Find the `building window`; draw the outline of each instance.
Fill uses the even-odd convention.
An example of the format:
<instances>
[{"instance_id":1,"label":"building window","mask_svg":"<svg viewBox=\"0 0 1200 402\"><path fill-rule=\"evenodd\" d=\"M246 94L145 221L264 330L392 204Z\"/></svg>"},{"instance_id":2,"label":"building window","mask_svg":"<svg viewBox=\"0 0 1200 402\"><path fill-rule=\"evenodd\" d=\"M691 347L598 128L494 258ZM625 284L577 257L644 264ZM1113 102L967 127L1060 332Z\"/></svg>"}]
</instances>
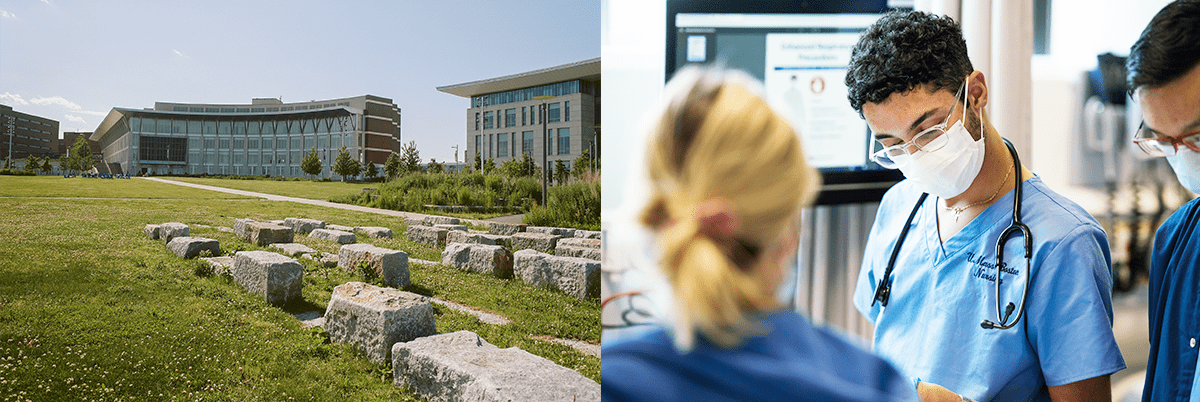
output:
<instances>
[{"instance_id":1,"label":"building window","mask_svg":"<svg viewBox=\"0 0 1200 402\"><path fill-rule=\"evenodd\" d=\"M259 145L259 139L255 138L251 138L247 140L247 148L250 149L258 149Z\"/></svg>"},{"instance_id":2,"label":"building window","mask_svg":"<svg viewBox=\"0 0 1200 402\"><path fill-rule=\"evenodd\" d=\"M274 145L273 144L273 138L263 138L262 141L262 148L268 150L273 149Z\"/></svg>"},{"instance_id":3,"label":"building window","mask_svg":"<svg viewBox=\"0 0 1200 402\"><path fill-rule=\"evenodd\" d=\"M204 141L204 148L208 150L212 150L212 149L216 148L215 143L215 139L211 138L205 138Z\"/></svg>"},{"instance_id":4,"label":"building window","mask_svg":"<svg viewBox=\"0 0 1200 402\"><path fill-rule=\"evenodd\" d=\"M549 123L553 123L560 122L560 105L557 103L547 104L547 117Z\"/></svg>"},{"instance_id":5,"label":"building window","mask_svg":"<svg viewBox=\"0 0 1200 402\"><path fill-rule=\"evenodd\" d=\"M230 139L226 138L220 138L219 141L219 149L224 151L225 150L229 150L230 148Z\"/></svg>"},{"instance_id":6,"label":"building window","mask_svg":"<svg viewBox=\"0 0 1200 402\"><path fill-rule=\"evenodd\" d=\"M250 112L250 108L237 108L236 111L238 113L248 113Z\"/></svg>"},{"instance_id":7,"label":"building window","mask_svg":"<svg viewBox=\"0 0 1200 402\"><path fill-rule=\"evenodd\" d=\"M202 133L201 128L201 121L187 121L187 132L190 134L198 134Z\"/></svg>"},{"instance_id":8,"label":"building window","mask_svg":"<svg viewBox=\"0 0 1200 402\"><path fill-rule=\"evenodd\" d=\"M512 127L516 125L516 108L510 109L505 110L505 127Z\"/></svg>"},{"instance_id":9,"label":"building window","mask_svg":"<svg viewBox=\"0 0 1200 402\"><path fill-rule=\"evenodd\" d=\"M527 114L526 107L522 107L521 110L521 125L523 126L527 125Z\"/></svg>"},{"instance_id":10,"label":"building window","mask_svg":"<svg viewBox=\"0 0 1200 402\"><path fill-rule=\"evenodd\" d=\"M493 112L491 111L485 111L483 115L483 129L493 129L493 122L492 118Z\"/></svg>"},{"instance_id":11,"label":"building window","mask_svg":"<svg viewBox=\"0 0 1200 402\"><path fill-rule=\"evenodd\" d=\"M222 113L234 113L235 109L233 108L221 108L220 111Z\"/></svg>"},{"instance_id":12,"label":"building window","mask_svg":"<svg viewBox=\"0 0 1200 402\"><path fill-rule=\"evenodd\" d=\"M564 109L563 113L564 113L563 117L564 121L570 121L570 102L565 100L564 105Z\"/></svg>"},{"instance_id":13,"label":"building window","mask_svg":"<svg viewBox=\"0 0 1200 402\"><path fill-rule=\"evenodd\" d=\"M508 133L502 133L498 135L498 143L499 147L498 152L498 157L508 157Z\"/></svg>"},{"instance_id":14,"label":"building window","mask_svg":"<svg viewBox=\"0 0 1200 402\"><path fill-rule=\"evenodd\" d=\"M482 149L482 135L476 135L475 140L476 138L475 145L475 153L481 155L481 159L483 154ZM468 159L472 164L474 160L474 155L468 155Z\"/></svg>"},{"instance_id":15,"label":"building window","mask_svg":"<svg viewBox=\"0 0 1200 402\"><path fill-rule=\"evenodd\" d=\"M233 140L233 149L244 149L244 145L245 139L241 138L238 138Z\"/></svg>"},{"instance_id":16,"label":"building window","mask_svg":"<svg viewBox=\"0 0 1200 402\"><path fill-rule=\"evenodd\" d=\"M194 112L198 113L200 112L204 112L204 108L200 107L189 107L188 110L190 112Z\"/></svg>"},{"instance_id":17,"label":"building window","mask_svg":"<svg viewBox=\"0 0 1200 402\"><path fill-rule=\"evenodd\" d=\"M522 133L522 154L529 154L532 156L533 152L534 142L534 136L533 131L526 131Z\"/></svg>"},{"instance_id":18,"label":"building window","mask_svg":"<svg viewBox=\"0 0 1200 402\"><path fill-rule=\"evenodd\" d=\"M475 126L474 130L478 131L480 128L480 115L479 113L475 113Z\"/></svg>"},{"instance_id":19,"label":"building window","mask_svg":"<svg viewBox=\"0 0 1200 402\"><path fill-rule=\"evenodd\" d=\"M570 154L570 128L558 128L558 155L563 155Z\"/></svg>"}]
</instances>

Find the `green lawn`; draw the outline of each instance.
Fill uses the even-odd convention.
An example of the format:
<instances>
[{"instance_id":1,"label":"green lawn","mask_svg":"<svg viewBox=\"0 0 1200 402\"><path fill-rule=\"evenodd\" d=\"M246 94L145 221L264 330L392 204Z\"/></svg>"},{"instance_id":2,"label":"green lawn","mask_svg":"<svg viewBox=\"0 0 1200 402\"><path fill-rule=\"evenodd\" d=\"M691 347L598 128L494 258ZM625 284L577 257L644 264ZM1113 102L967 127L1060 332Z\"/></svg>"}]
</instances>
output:
<instances>
[{"instance_id":1,"label":"green lawn","mask_svg":"<svg viewBox=\"0 0 1200 402\"><path fill-rule=\"evenodd\" d=\"M10 176L2 175L0 179L0 196L17 197L84 197L109 198L181 199L245 199L249 197L155 182L147 180L133 179L99 179L75 177L67 178L60 176Z\"/></svg>"},{"instance_id":2,"label":"green lawn","mask_svg":"<svg viewBox=\"0 0 1200 402\"><path fill-rule=\"evenodd\" d=\"M187 200L137 200L26 198L0 199L0 298L0 401L13 400L333 400L416 400L412 394L392 388L391 368L373 365L349 347L329 343L322 330L302 330L290 313L324 309L334 286L363 276L321 267L303 258L306 270L303 300L280 309L252 296L227 277L205 276L199 262L174 257L161 242L147 239L141 232L144 224L177 221L191 225L194 234L219 239L225 252L256 248L228 233L197 225L232 226L233 217L264 219L307 217L347 226L389 226L399 240L359 239L384 247L405 249L415 258L438 260L440 251L404 240L402 218L264 200L219 200L208 192L139 180L119 180L0 177L0 196L39 194L43 184L76 180L148 186L144 189L128 188L121 198L149 198L147 190L162 198L195 197ZM439 333L470 329L500 347L518 346L599 381L600 360L561 345L532 339L543 335L599 342L599 305L524 284L442 266L409 265L413 285L405 289L506 315L514 323L504 326L485 325L474 317L434 305ZM328 253L337 249L335 243L298 236L296 240ZM62 195L95 196L89 188L58 192Z\"/></svg>"},{"instance_id":3,"label":"green lawn","mask_svg":"<svg viewBox=\"0 0 1200 402\"><path fill-rule=\"evenodd\" d=\"M333 196L338 196L361 193L363 188L377 188L379 183L318 182L305 180L297 181L251 180L181 177L163 177L164 179L199 184L279 195L301 198L326 200Z\"/></svg>"}]
</instances>

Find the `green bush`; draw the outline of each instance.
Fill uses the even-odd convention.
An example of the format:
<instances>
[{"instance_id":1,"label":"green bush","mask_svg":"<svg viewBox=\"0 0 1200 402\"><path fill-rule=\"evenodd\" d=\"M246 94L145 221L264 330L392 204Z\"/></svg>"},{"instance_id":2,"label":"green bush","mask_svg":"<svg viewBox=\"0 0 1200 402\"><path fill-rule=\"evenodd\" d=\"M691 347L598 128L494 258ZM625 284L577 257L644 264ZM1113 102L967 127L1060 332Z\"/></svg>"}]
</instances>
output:
<instances>
[{"instance_id":1,"label":"green bush","mask_svg":"<svg viewBox=\"0 0 1200 402\"><path fill-rule=\"evenodd\" d=\"M587 182L549 188L549 195L546 208L533 208L524 215L524 222L531 225L542 226L568 227L589 230L599 230L600 224L600 203L601 195L599 182Z\"/></svg>"},{"instance_id":2,"label":"green bush","mask_svg":"<svg viewBox=\"0 0 1200 402\"><path fill-rule=\"evenodd\" d=\"M12 169L0 169L0 175L24 176L35 176L36 174L35 172L31 171Z\"/></svg>"}]
</instances>

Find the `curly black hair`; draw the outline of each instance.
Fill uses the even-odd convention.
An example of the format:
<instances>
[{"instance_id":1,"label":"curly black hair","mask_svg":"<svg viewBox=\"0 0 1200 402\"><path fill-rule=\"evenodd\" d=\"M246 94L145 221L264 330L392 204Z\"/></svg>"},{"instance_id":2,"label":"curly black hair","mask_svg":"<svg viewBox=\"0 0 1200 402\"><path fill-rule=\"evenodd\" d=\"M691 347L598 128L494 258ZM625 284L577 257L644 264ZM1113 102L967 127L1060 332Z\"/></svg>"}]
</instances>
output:
<instances>
[{"instance_id":1,"label":"curly black hair","mask_svg":"<svg viewBox=\"0 0 1200 402\"><path fill-rule=\"evenodd\" d=\"M935 15L919 11L897 11L890 12L868 27L852 50L851 57L845 80L851 105L861 115L864 103L880 103L894 93L905 93L922 84L930 84L930 91L961 87L966 76L974 71L968 56L967 49L960 25L949 17Z\"/></svg>"},{"instance_id":2,"label":"curly black hair","mask_svg":"<svg viewBox=\"0 0 1200 402\"><path fill-rule=\"evenodd\" d=\"M1140 87L1154 88L1167 84L1184 75L1200 63L1200 1L1185 1L1181 0L1170 3L1157 13L1150 22L1132 47L1126 62L1128 90L1131 96Z\"/></svg>"}]
</instances>

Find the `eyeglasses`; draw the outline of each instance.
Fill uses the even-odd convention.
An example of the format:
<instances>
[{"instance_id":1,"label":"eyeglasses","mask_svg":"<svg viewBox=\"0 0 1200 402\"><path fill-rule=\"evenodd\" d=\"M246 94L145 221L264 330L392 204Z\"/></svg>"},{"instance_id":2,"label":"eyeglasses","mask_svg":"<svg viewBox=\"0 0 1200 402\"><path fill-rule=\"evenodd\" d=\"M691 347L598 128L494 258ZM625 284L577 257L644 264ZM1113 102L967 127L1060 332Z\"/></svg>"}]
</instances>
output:
<instances>
[{"instance_id":1,"label":"eyeglasses","mask_svg":"<svg viewBox=\"0 0 1200 402\"><path fill-rule=\"evenodd\" d=\"M924 152L934 152L945 146L949 142L943 134L947 131L947 126L957 104L961 91L955 95L955 100L945 121L922 131L917 134L908 142L902 142L888 146L879 141L872 141L873 145L869 152L871 160L883 167L889 169L895 169L907 164L913 154L908 147L912 147Z\"/></svg>"},{"instance_id":2,"label":"eyeglasses","mask_svg":"<svg viewBox=\"0 0 1200 402\"><path fill-rule=\"evenodd\" d=\"M1139 126L1138 130L1133 140L1146 154L1155 157L1165 157L1174 155L1178 152L1180 144L1195 152L1200 152L1200 132L1191 133L1178 138L1163 136L1158 136L1152 131L1146 128L1143 121Z\"/></svg>"}]
</instances>

